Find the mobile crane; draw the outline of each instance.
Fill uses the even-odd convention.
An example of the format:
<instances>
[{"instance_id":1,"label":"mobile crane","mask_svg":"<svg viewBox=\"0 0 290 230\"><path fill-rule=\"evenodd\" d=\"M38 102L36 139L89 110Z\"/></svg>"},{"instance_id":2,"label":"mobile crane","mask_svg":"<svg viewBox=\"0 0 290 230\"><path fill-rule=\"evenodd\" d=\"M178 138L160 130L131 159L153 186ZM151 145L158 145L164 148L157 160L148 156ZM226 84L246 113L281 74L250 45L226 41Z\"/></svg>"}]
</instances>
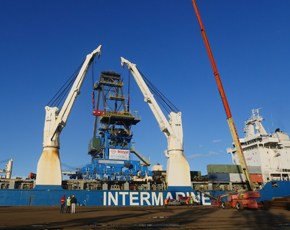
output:
<instances>
[{"instance_id":1,"label":"mobile crane","mask_svg":"<svg viewBox=\"0 0 290 230\"><path fill-rule=\"evenodd\" d=\"M59 155L59 150L60 146L59 137L63 129L66 125L67 120L75 101L77 97L80 93L80 89L83 83L91 64L98 52L99 57L101 53L101 45L91 53L87 55L85 60L67 97L60 111L57 107L53 107L45 106L46 113L45 118L44 132L43 145L43 151L41 156L38 162L37 169L36 185L50 185L61 186L62 180L61 167Z\"/></svg>"},{"instance_id":2,"label":"mobile crane","mask_svg":"<svg viewBox=\"0 0 290 230\"><path fill-rule=\"evenodd\" d=\"M154 115L159 125L160 129L166 137L168 142L168 150L165 150L165 155L168 159L167 164L167 181L168 188L177 187L184 187L191 188L190 173L190 168L188 163L183 153L184 146L183 145L183 133L181 116L181 112L176 113L172 111L169 115L170 120L168 121L159 106L144 80L141 75L135 64L121 57L121 64L124 68L125 63L133 75L140 89L144 96L144 101L148 104Z\"/></svg>"},{"instance_id":3,"label":"mobile crane","mask_svg":"<svg viewBox=\"0 0 290 230\"><path fill-rule=\"evenodd\" d=\"M222 208L227 208L230 206L235 207L239 210L243 210L245 206L246 207L251 208L256 208L260 207L265 209L266 207L265 203L259 205L256 200L262 197L259 192L255 191L245 159L243 152L236 129L234 122L227 100L217 68L207 37L197 6L195 0L192 0L193 6L195 10L201 29L202 38L203 38L213 71L217 84L218 88L227 116L227 120L236 150L243 173L247 186L247 190L239 191L237 195L233 195L238 192L233 192L219 196L217 202L217 206L221 204ZM221 197L224 197L227 196L227 201L221 201Z\"/></svg>"}]
</instances>

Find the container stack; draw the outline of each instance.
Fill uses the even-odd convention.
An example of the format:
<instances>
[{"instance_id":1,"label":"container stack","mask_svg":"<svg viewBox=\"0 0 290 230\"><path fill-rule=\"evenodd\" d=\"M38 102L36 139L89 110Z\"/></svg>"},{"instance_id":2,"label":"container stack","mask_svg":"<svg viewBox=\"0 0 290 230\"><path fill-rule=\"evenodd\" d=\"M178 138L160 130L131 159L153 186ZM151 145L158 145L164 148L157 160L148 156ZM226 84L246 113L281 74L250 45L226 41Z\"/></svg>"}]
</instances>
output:
<instances>
[{"instance_id":1,"label":"container stack","mask_svg":"<svg viewBox=\"0 0 290 230\"><path fill-rule=\"evenodd\" d=\"M240 182L245 181L242 170L240 165L207 165L208 179L209 181L213 181L218 182L216 181L223 182ZM263 181L261 167L259 166L248 166L249 172L253 183L262 183Z\"/></svg>"}]
</instances>

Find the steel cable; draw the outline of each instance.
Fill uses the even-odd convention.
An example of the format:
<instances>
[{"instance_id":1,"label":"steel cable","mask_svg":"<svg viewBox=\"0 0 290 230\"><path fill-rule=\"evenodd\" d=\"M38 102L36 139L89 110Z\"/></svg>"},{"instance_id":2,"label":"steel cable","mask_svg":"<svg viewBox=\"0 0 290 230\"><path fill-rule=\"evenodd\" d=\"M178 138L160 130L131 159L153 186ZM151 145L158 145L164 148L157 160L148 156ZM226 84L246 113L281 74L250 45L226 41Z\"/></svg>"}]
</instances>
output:
<instances>
[{"instance_id":1,"label":"steel cable","mask_svg":"<svg viewBox=\"0 0 290 230\"><path fill-rule=\"evenodd\" d=\"M143 78L148 87L153 94L156 99L168 114L172 111L176 113L179 111L177 107L163 94L162 95L161 91L156 88L142 73L139 69L138 70Z\"/></svg>"},{"instance_id":2,"label":"steel cable","mask_svg":"<svg viewBox=\"0 0 290 230\"><path fill-rule=\"evenodd\" d=\"M82 67L83 63L75 70L75 71L70 77L63 85L53 97L47 104L47 106L53 107L56 106L58 107L60 103L61 103L63 99L67 94L69 90L76 78L79 72L81 67Z\"/></svg>"}]
</instances>

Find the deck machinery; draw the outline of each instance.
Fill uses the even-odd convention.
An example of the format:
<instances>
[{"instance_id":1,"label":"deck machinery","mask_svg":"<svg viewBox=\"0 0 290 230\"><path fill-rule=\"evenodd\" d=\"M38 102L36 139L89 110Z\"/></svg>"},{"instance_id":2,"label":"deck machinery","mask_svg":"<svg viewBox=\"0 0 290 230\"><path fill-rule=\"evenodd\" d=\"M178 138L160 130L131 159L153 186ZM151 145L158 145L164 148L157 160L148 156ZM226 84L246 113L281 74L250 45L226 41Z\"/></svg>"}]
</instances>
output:
<instances>
[{"instance_id":1,"label":"deck machinery","mask_svg":"<svg viewBox=\"0 0 290 230\"><path fill-rule=\"evenodd\" d=\"M103 71L100 75L99 81L94 84L93 89L93 114L95 118L93 138L89 142L88 154L91 154L91 163L79 170L77 174L86 179L115 180L127 181L139 179L148 179L154 174L147 169L151 162L141 155L133 146L131 142L133 134L132 135L131 129L132 125L135 125L141 121L140 116L138 119L136 111L133 115L129 108L129 98L127 105L123 90L124 83L121 78L121 74L110 71ZM130 153L134 153L141 161L133 160L130 159ZM94 97L96 91L97 97L96 104Z\"/></svg>"}]
</instances>

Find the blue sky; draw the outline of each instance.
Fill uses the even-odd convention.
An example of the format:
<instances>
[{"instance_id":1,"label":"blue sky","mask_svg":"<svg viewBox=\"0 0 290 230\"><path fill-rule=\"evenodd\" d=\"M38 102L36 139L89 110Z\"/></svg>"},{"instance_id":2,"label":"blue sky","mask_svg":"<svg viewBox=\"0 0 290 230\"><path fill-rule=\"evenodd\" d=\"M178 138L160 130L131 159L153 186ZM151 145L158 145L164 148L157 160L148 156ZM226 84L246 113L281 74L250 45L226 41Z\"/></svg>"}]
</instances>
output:
<instances>
[{"instance_id":1,"label":"blue sky","mask_svg":"<svg viewBox=\"0 0 290 230\"><path fill-rule=\"evenodd\" d=\"M114 0L84 1L32 1L0 1L0 47L1 75L0 94L1 109L0 118L0 137L1 143L0 160L14 158L13 176L28 176L30 172L36 172L37 163L42 152L43 131L45 112L44 108L57 91L83 61L86 55L102 44L102 54L95 67L95 80L99 79L99 73L104 70L113 70L122 74L126 85L128 81L128 70L121 67L120 62L121 56L136 64L142 72L182 113L184 133L184 153L193 171L200 171L206 175L206 164L231 164L231 157L226 152L226 148L231 146L232 141L224 110L200 32L200 29L191 0L153 1ZM278 127L285 132L290 132L289 114L290 110L288 100L290 95L289 82L290 1L275 0L237 1L196 0L228 100L240 138L244 136L242 130L245 120L250 117L252 109L262 107L261 114L265 119L264 124L266 131L273 131ZM92 87L92 74L90 70L60 138L61 142L60 157L62 162L73 167L81 167L90 162L90 157L87 153L88 143L93 134L93 124L91 91ZM143 120L133 128L135 147L145 156L149 155L153 164L158 162L166 167L164 151L167 147L167 141L135 82L131 80L131 110L136 111ZM4 168L6 163L1 163L0 168Z\"/></svg>"}]
</instances>

